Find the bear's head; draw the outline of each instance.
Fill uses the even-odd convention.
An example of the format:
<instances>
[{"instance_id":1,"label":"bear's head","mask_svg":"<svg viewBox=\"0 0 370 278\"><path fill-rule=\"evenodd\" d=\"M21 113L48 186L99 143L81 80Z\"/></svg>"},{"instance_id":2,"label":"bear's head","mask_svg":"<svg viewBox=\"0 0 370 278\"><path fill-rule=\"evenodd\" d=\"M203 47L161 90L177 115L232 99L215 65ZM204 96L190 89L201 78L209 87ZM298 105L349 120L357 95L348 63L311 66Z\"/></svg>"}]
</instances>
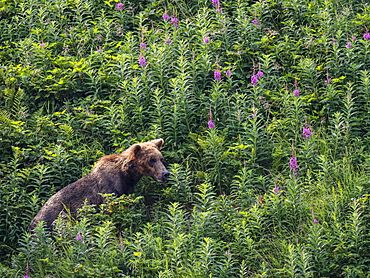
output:
<instances>
[{"instance_id":1,"label":"bear's head","mask_svg":"<svg viewBox=\"0 0 370 278\"><path fill-rule=\"evenodd\" d=\"M166 182L170 174L166 168L163 163L163 157L160 151L164 143L164 139L157 139L149 142L135 144L131 146L128 150L128 156L126 160L128 162L130 162L131 167L134 167L141 175L145 176L149 176L158 182L162 183Z\"/></svg>"}]
</instances>

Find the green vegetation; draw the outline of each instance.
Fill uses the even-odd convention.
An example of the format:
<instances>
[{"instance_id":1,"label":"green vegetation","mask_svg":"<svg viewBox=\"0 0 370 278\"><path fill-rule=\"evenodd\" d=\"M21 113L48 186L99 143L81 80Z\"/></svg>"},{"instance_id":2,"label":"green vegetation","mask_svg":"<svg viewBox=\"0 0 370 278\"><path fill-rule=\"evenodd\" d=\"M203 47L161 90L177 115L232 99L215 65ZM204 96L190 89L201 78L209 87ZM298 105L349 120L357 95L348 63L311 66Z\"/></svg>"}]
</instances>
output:
<instances>
[{"instance_id":1,"label":"green vegetation","mask_svg":"<svg viewBox=\"0 0 370 278\"><path fill-rule=\"evenodd\" d=\"M119 2L96 0L0 0L0 277L169 277L370 277L370 69L370 4L364 0L234 0L136 0ZM134 195L119 197L107 195L107 202L100 207L84 206L78 220L59 217L53 237L40 225L34 237L27 233L29 223L46 200L58 190L84 176L101 156L122 151L135 142L146 141L164 137L165 147L163 153L172 174L169 182L163 186L145 178L137 185Z\"/></svg>"}]
</instances>

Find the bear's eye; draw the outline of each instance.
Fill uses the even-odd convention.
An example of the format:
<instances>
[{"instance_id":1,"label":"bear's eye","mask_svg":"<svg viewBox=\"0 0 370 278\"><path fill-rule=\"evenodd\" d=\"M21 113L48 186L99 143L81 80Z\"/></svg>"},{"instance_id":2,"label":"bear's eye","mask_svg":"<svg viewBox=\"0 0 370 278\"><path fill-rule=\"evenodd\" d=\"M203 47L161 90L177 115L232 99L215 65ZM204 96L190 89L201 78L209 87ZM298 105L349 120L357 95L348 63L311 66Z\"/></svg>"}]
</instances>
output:
<instances>
[{"instance_id":1,"label":"bear's eye","mask_svg":"<svg viewBox=\"0 0 370 278\"><path fill-rule=\"evenodd\" d=\"M155 158L151 158L149 161L149 164L151 167L154 166L155 162L156 164L156 159Z\"/></svg>"}]
</instances>

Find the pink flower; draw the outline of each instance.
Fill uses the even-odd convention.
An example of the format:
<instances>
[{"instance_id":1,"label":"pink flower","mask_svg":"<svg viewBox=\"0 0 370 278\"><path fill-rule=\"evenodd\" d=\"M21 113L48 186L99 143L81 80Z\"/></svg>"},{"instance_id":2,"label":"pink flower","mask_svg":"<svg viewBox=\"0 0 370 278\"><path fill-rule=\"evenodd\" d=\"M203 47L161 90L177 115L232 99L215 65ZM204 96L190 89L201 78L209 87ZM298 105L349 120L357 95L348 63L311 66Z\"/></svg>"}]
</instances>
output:
<instances>
[{"instance_id":1,"label":"pink flower","mask_svg":"<svg viewBox=\"0 0 370 278\"><path fill-rule=\"evenodd\" d=\"M179 21L178 18L174 17L171 18L171 23L176 27L180 26L179 25Z\"/></svg>"},{"instance_id":2,"label":"pink flower","mask_svg":"<svg viewBox=\"0 0 370 278\"><path fill-rule=\"evenodd\" d=\"M273 190L273 191L276 195L279 191L281 189L278 187L274 187Z\"/></svg>"},{"instance_id":3,"label":"pink flower","mask_svg":"<svg viewBox=\"0 0 370 278\"><path fill-rule=\"evenodd\" d=\"M169 44L171 43L171 39L167 38L169 39L166 39L166 43Z\"/></svg>"},{"instance_id":4,"label":"pink flower","mask_svg":"<svg viewBox=\"0 0 370 278\"><path fill-rule=\"evenodd\" d=\"M320 222L315 218L314 217L313 222L316 224Z\"/></svg>"},{"instance_id":5,"label":"pink flower","mask_svg":"<svg viewBox=\"0 0 370 278\"><path fill-rule=\"evenodd\" d=\"M204 43L207 44L209 43L209 38L207 37L204 38Z\"/></svg>"},{"instance_id":6,"label":"pink flower","mask_svg":"<svg viewBox=\"0 0 370 278\"><path fill-rule=\"evenodd\" d=\"M168 21L170 17L169 16L169 15L165 13L166 14L163 14L162 18L166 21Z\"/></svg>"},{"instance_id":7,"label":"pink flower","mask_svg":"<svg viewBox=\"0 0 370 278\"><path fill-rule=\"evenodd\" d=\"M253 74L251 77L251 82L252 86L254 86L258 85L259 77L265 76L264 75L264 73L262 71L258 71L257 74Z\"/></svg>"},{"instance_id":8,"label":"pink flower","mask_svg":"<svg viewBox=\"0 0 370 278\"><path fill-rule=\"evenodd\" d=\"M140 48L145 49L146 49L146 43L140 43Z\"/></svg>"},{"instance_id":9,"label":"pink flower","mask_svg":"<svg viewBox=\"0 0 370 278\"><path fill-rule=\"evenodd\" d=\"M216 12L222 12L222 10L221 5L219 0L212 0L212 6L216 8Z\"/></svg>"},{"instance_id":10,"label":"pink flower","mask_svg":"<svg viewBox=\"0 0 370 278\"><path fill-rule=\"evenodd\" d=\"M256 20L252 20L252 24L259 24L259 23L258 19L254 19Z\"/></svg>"},{"instance_id":11,"label":"pink flower","mask_svg":"<svg viewBox=\"0 0 370 278\"><path fill-rule=\"evenodd\" d=\"M311 130L308 128L303 127L303 130L302 135L303 139L307 140L310 139L311 135Z\"/></svg>"},{"instance_id":12,"label":"pink flower","mask_svg":"<svg viewBox=\"0 0 370 278\"><path fill-rule=\"evenodd\" d=\"M226 76L228 77L232 75L232 72L229 70L228 69L225 73Z\"/></svg>"},{"instance_id":13,"label":"pink flower","mask_svg":"<svg viewBox=\"0 0 370 278\"><path fill-rule=\"evenodd\" d=\"M251 78L251 82L252 86L254 86L258 85L257 81L258 83L258 76L256 75L252 75Z\"/></svg>"},{"instance_id":14,"label":"pink flower","mask_svg":"<svg viewBox=\"0 0 370 278\"><path fill-rule=\"evenodd\" d=\"M124 4L122 3L118 3L115 7L116 10L124 10Z\"/></svg>"},{"instance_id":15,"label":"pink flower","mask_svg":"<svg viewBox=\"0 0 370 278\"><path fill-rule=\"evenodd\" d=\"M45 47L47 45L44 43L42 43L38 46L41 47Z\"/></svg>"},{"instance_id":16,"label":"pink flower","mask_svg":"<svg viewBox=\"0 0 370 278\"><path fill-rule=\"evenodd\" d=\"M215 124L210 120L208 122L208 126L210 129L215 128Z\"/></svg>"},{"instance_id":17,"label":"pink flower","mask_svg":"<svg viewBox=\"0 0 370 278\"><path fill-rule=\"evenodd\" d=\"M220 71L216 69L214 72L214 80L217 81L221 81L221 72Z\"/></svg>"},{"instance_id":18,"label":"pink flower","mask_svg":"<svg viewBox=\"0 0 370 278\"><path fill-rule=\"evenodd\" d=\"M297 89L293 91L294 96L299 97L300 95L300 91L301 90Z\"/></svg>"},{"instance_id":19,"label":"pink flower","mask_svg":"<svg viewBox=\"0 0 370 278\"><path fill-rule=\"evenodd\" d=\"M294 175L297 175L298 170L298 166L297 159L296 157L291 157L290 160L290 170L291 168L290 172Z\"/></svg>"},{"instance_id":20,"label":"pink flower","mask_svg":"<svg viewBox=\"0 0 370 278\"><path fill-rule=\"evenodd\" d=\"M218 0L212 0L212 6L215 7L219 7L220 3L220 1Z\"/></svg>"},{"instance_id":21,"label":"pink flower","mask_svg":"<svg viewBox=\"0 0 370 278\"><path fill-rule=\"evenodd\" d=\"M145 67L147 64L146 60L144 56L140 56L139 59L139 64L141 67Z\"/></svg>"}]
</instances>

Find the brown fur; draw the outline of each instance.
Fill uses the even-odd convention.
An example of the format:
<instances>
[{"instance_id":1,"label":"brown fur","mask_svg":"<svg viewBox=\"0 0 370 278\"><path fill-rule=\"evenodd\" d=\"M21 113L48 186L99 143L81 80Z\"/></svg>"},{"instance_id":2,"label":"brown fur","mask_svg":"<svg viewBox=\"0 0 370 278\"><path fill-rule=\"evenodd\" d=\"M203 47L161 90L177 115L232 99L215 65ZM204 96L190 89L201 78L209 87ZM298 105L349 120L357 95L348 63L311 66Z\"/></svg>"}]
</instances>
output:
<instances>
[{"instance_id":1,"label":"brown fur","mask_svg":"<svg viewBox=\"0 0 370 278\"><path fill-rule=\"evenodd\" d=\"M84 177L60 190L47 201L30 224L30 230L34 229L38 222L42 221L46 222L46 227L52 230L52 223L65 208L70 211L71 215L75 217L78 209L80 209L86 199L88 204L94 204L98 205L104 203L104 198L97 193L107 194L114 193L118 196L132 193L135 185L139 181L142 176L150 176L158 182L166 182L169 175L169 173L163 164L163 157L160 150L164 143L163 139L158 139L152 141L133 145L123 152L119 154L108 155L101 158L90 173Z\"/></svg>"}]
</instances>

